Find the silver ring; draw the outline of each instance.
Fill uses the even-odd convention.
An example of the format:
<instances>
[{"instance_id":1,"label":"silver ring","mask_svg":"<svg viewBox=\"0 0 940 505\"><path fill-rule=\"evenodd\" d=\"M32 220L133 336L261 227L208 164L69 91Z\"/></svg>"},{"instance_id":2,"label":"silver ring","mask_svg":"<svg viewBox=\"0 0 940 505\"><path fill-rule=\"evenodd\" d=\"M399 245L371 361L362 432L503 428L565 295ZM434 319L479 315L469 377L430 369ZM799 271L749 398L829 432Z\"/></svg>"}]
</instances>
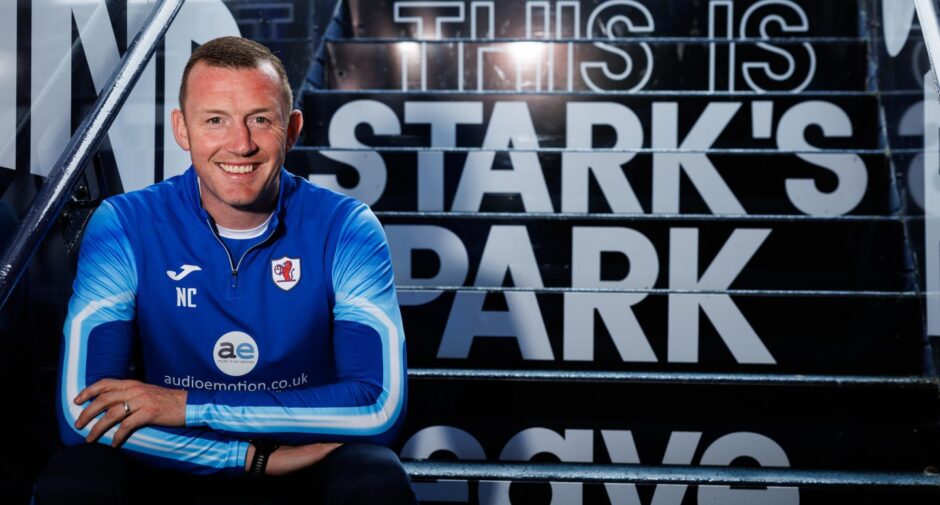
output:
<instances>
[{"instance_id":1,"label":"silver ring","mask_svg":"<svg viewBox=\"0 0 940 505\"><path fill-rule=\"evenodd\" d=\"M124 401L123 404L124 412L124 416L126 417L130 415L131 411L131 410L127 401Z\"/></svg>"}]
</instances>

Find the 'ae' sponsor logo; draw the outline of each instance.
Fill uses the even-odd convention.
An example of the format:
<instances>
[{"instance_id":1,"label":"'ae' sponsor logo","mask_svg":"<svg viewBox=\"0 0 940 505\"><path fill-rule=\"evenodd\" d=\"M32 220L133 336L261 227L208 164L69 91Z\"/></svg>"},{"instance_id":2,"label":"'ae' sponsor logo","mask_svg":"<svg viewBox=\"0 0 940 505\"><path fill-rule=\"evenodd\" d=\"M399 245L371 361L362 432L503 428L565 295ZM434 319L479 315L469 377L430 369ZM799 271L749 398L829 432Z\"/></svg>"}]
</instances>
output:
<instances>
[{"instance_id":1,"label":"'ae' sponsor logo","mask_svg":"<svg viewBox=\"0 0 940 505\"><path fill-rule=\"evenodd\" d=\"M272 279L275 285L283 290L287 291L291 289L299 282L301 274L301 258L290 258L286 256L276 260L272 260L271 265L271 271Z\"/></svg>"},{"instance_id":2,"label":"'ae' sponsor logo","mask_svg":"<svg viewBox=\"0 0 940 505\"><path fill-rule=\"evenodd\" d=\"M232 331L219 338L213 349L213 358L218 368L224 373L231 376L241 376L250 372L258 362L259 356L259 349L253 338L244 332Z\"/></svg>"}]
</instances>

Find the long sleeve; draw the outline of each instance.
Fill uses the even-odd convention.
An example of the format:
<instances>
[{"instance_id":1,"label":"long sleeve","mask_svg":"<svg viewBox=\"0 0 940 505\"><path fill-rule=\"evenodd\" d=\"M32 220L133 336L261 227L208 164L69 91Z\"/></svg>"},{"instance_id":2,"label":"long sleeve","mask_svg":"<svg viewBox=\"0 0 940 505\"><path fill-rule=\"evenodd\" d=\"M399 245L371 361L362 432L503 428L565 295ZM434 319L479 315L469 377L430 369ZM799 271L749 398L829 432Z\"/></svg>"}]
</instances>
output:
<instances>
[{"instance_id":1,"label":"long sleeve","mask_svg":"<svg viewBox=\"0 0 940 505\"><path fill-rule=\"evenodd\" d=\"M337 380L331 384L280 391L235 392L229 391L191 391L187 407L187 426L199 426L244 437L264 436L289 443L305 443L329 440L342 441L367 441L384 444L392 442L402 421L406 397L405 343L388 248L382 226L367 206L359 204L346 218L336 237L331 270L333 297L333 322L332 343Z\"/></svg>"},{"instance_id":2,"label":"long sleeve","mask_svg":"<svg viewBox=\"0 0 940 505\"><path fill-rule=\"evenodd\" d=\"M60 433L65 443L72 445L83 443L93 423L78 431L74 426L76 420L86 405L75 405L72 400L87 386L103 378L127 379L135 335L135 305L138 280L133 250L114 209L107 201L97 210L86 228L64 329L57 405ZM237 472L243 469L248 446L247 442L199 428L181 428L145 427L132 434L121 449L152 464L194 473ZM100 443L110 444L116 427L98 439Z\"/></svg>"}]
</instances>

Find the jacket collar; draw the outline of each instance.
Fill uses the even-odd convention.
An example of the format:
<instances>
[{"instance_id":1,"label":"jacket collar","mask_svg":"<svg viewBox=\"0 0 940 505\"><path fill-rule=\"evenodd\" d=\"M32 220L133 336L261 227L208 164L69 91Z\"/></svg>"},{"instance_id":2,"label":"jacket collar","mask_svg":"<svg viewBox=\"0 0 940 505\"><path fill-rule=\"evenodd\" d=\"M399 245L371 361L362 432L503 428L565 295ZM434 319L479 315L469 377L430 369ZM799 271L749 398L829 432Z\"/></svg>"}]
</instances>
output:
<instances>
[{"instance_id":1,"label":"jacket collar","mask_svg":"<svg viewBox=\"0 0 940 505\"><path fill-rule=\"evenodd\" d=\"M214 223L211 217L202 205L200 195L199 180L194 167L190 166L182 175L183 180L182 189L189 208L195 211L201 221L209 220ZM278 196L274 213L268 228L270 230L276 228L284 220L288 200L295 188L295 182L289 172L281 166L279 177L279 185Z\"/></svg>"}]
</instances>

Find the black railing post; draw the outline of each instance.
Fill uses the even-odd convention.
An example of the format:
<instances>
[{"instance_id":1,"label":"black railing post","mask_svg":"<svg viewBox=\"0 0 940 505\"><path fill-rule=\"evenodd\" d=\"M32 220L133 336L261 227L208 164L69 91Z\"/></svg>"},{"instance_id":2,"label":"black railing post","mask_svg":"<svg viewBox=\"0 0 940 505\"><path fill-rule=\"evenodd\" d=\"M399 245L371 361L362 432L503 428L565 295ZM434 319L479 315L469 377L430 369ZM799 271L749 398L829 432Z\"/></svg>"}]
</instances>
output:
<instances>
[{"instance_id":1,"label":"black railing post","mask_svg":"<svg viewBox=\"0 0 940 505\"><path fill-rule=\"evenodd\" d=\"M118 67L113 73L95 102L91 111L84 119L67 145L31 204L21 225L0 261L0 309L4 305L29 262L62 210L83 168L96 151L109 128L181 7L184 0L161 0L144 23L142 28L130 45Z\"/></svg>"}]
</instances>

